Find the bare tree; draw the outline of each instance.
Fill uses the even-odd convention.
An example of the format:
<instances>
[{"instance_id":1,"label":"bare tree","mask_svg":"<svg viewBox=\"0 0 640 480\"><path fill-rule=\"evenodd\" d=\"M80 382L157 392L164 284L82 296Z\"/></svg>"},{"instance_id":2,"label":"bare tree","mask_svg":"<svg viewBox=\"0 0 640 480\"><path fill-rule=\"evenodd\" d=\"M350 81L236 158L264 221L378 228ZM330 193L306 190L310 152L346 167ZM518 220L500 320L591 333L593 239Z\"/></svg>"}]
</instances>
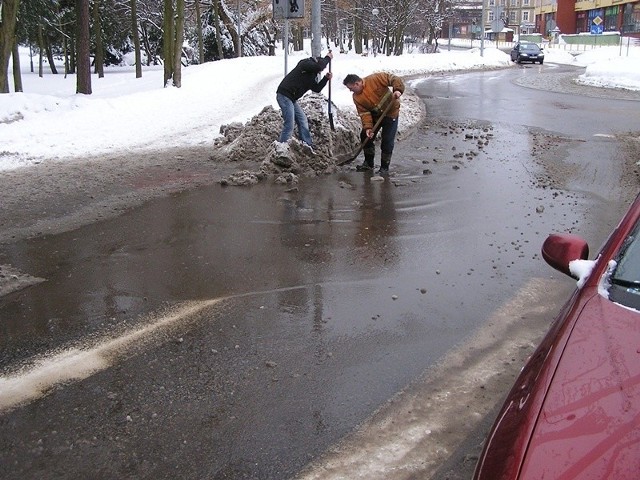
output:
<instances>
[{"instance_id":1,"label":"bare tree","mask_svg":"<svg viewBox=\"0 0 640 480\"><path fill-rule=\"evenodd\" d=\"M181 69L182 47L184 38L185 8L185 0L176 0L176 12L174 33L175 33L173 52L174 56L172 60L174 65L173 70L173 85L179 89L181 86ZM168 63L169 58L165 59Z\"/></svg>"},{"instance_id":2,"label":"bare tree","mask_svg":"<svg viewBox=\"0 0 640 480\"><path fill-rule=\"evenodd\" d=\"M443 24L454 16L455 12L454 8L455 4L453 0L423 0L424 3L421 9L423 16L422 25L426 31L426 35L429 44L434 44L437 48L437 41L441 35Z\"/></svg>"},{"instance_id":3,"label":"bare tree","mask_svg":"<svg viewBox=\"0 0 640 480\"><path fill-rule=\"evenodd\" d=\"M184 0L176 0L175 4L170 0L164 0L163 40L164 64L164 84L166 87L171 79L172 85L181 88L181 66L182 46L184 31L184 13L185 5Z\"/></svg>"},{"instance_id":4,"label":"bare tree","mask_svg":"<svg viewBox=\"0 0 640 480\"><path fill-rule=\"evenodd\" d=\"M76 0L77 26L76 53L77 51L77 84L76 93L88 94L92 94L91 81L90 48L90 43L89 0Z\"/></svg>"},{"instance_id":5,"label":"bare tree","mask_svg":"<svg viewBox=\"0 0 640 480\"><path fill-rule=\"evenodd\" d=\"M0 3L0 93L9 93L9 78L8 69L10 56L15 43L15 31L18 8L19 8L19 0L2 0Z\"/></svg>"},{"instance_id":6,"label":"bare tree","mask_svg":"<svg viewBox=\"0 0 640 480\"><path fill-rule=\"evenodd\" d=\"M14 92L23 92L22 78L21 75L19 54L18 47L18 43L16 39L12 51L12 61L14 84Z\"/></svg>"},{"instance_id":7,"label":"bare tree","mask_svg":"<svg viewBox=\"0 0 640 480\"><path fill-rule=\"evenodd\" d=\"M204 47L202 27L201 8L200 9L201 4L200 0L195 0L195 20L197 33L198 55L198 63L204 63Z\"/></svg>"},{"instance_id":8,"label":"bare tree","mask_svg":"<svg viewBox=\"0 0 640 480\"><path fill-rule=\"evenodd\" d=\"M219 10L220 12L220 0L213 0L213 6L214 20L216 40L216 44L219 58L224 58L222 39L221 25Z\"/></svg>"},{"instance_id":9,"label":"bare tree","mask_svg":"<svg viewBox=\"0 0 640 480\"><path fill-rule=\"evenodd\" d=\"M174 5L172 0L164 0L163 35L164 76L164 86L166 87L169 81L173 76L173 68L174 66L173 61L174 55L173 50L174 44L173 40L174 36L174 26L175 28L174 19Z\"/></svg>"},{"instance_id":10,"label":"bare tree","mask_svg":"<svg viewBox=\"0 0 640 480\"><path fill-rule=\"evenodd\" d=\"M137 5L137 0L131 0L131 27L132 35L134 43L134 50L136 70L136 78L141 78L142 76L141 51L139 29L138 31Z\"/></svg>"},{"instance_id":11,"label":"bare tree","mask_svg":"<svg viewBox=\"0 0 640 480\"><path fill-rule=\"evenodd\" d=\"M102 34L103 34L102 30L100 8L100 0L94 0L93 9L93 21L95 44L95 52L94 63L95 73L97 73L99 78L104 78L104 48Z\"/></svg>"}]
</instances>

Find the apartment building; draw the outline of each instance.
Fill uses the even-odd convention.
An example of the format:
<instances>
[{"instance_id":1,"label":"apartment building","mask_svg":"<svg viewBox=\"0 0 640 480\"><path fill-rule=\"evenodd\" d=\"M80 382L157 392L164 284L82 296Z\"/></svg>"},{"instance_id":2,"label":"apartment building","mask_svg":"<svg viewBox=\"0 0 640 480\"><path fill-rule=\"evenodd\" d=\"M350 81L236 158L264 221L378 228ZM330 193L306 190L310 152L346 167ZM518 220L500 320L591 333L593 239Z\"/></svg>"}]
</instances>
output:
<instances>
[{"instance_id":1,"label":"apartment building","mask_svg":"<svg viewBox=\"0 0 640 480\"><path fill-rule=\"evenodd\" d=\"M541 3L536 9L536 25L537 31L546 35L555 30L564 33L585 33L600 34L616 30L626 36L640 37L640 1L636 0L535 0Z\"/></svg>"},{"instance_id":2,"label":"apartment building","mask_svg":"<svg viewBox=\"0 0 640 480\"><path fill-rule=\"evenodd\" d=\"M509 40L513 36L521 34L540 33L544 36L550 36L556 33L572 34L581 33L601 34L612 31L620 32L625 36L640 37L640 0L482 0L476 1L472 0L457 5L455 14L450 27L445 25L443 29L443 37L447 38L449 30L454 37L480 38L483 31L491 38L500 35L501 39ZM483 9L485 23L482 29Z\"/></svg>"}]
</instances>

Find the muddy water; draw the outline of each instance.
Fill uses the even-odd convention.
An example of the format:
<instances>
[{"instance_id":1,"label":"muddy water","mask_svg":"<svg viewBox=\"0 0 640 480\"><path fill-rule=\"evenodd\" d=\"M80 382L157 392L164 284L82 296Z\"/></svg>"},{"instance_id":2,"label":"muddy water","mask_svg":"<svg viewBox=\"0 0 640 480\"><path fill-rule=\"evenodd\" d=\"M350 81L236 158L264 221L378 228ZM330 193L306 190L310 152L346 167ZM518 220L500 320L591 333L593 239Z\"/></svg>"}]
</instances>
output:
<instances>
[{"instance_id":1,"label":"muddy water","mask_svg":"<svg viewBox=\"0 0 640 480\"><path fill-rule=\"evenodd\" d=\"M547 182L545 160L568 157L569 148L562 141L543 141L544 157L535 157L536 133L526 124L493 121L471 110L465 118L451 99L439 92L430 107L438 115L406 141L398 144L392 165L394 176L384 183L350 169L335 175L304 180L296 190L264 184L246 189L216 186L155 201L117 218L61 235L15 244L6 253L10 265L47 281L0 299L2 391L21 392L22 406L4 411L0 421L1 463L14 465L8 478L36 478L55 469L61 478L90 478L98 471L106 478L288 478L349 431L476 329L527 280L552 274L539 258L539 246L550 231L577 231L598 241L620 218L609 213L595 186L561 190ZM557 170L555 182L571 183L573 169Z\"/></svg>"},{"instance_id":2,"label":"muddy water","mask_svg":"<svg viewBox=\"0 0 640 480\"><path fill-rule=\"evenodd\" d=\"M5 364L33 354L32 348L74 345L88 336L101 336L148 320L141 315L178 302L201 301L230 297L296 296L341 285L335 302L363 317L365 324L377 316L388 315L411 298L411 309L417 316L435 294L447 304L477 304L472 298L474 282L512 282L509 267L520 258L536 258L539 241L553 225L544 226L548 215L536 214L536 207L545 203L544 194L537 199L526 193L531 180L523 163L511 159L525 157L528 141L526 128L503 135L481 123L459 126L456 134L441 126L421 130L397 155L395 176L384 183L354 172L305 181L296 192L264 184L247 189L214 187L153 202L122 217L65 234L17 245L11 252L11 264L48 281L4 300L6 334L0 339ZM489 146L481 151L467 134L476 137L489 132ZM455 156L474 151L472 159Z\"/></svg>"},{"instance_id":3,"label":"muddy water","mask_svg":"<svg viewBox=\"0 0 640 480\"><path fill-rule=\"evenodd\" d=\"M21 244L12 251L11 265L48 281L3 299L2 363L5 374L52 352L76 347L103 361L85 372L85 356L63 364L72 380L66 385L29 399L29 406L11 413L12 427L3 423L4 436L37 431L51 442L56 434L68 439L90 438L80 451L98 450L91 462L112 473L124 466L114 458L117 450L133 448L141 461L130 467L141 477L176 467L192 477L215 471L252 478L284 478L345 433L469 334L528 277L548 274L538 255L539 245L550 229L569 226L568 212L584 208L579 201L567 197L567 208L552 208L553 194L533 187L528 165L510 160L524 155L529 133L524 129L503 132L475 123L452 132L447 126L423 128L398 149L392 180L378 182L369 175L348 171L334 176L305 180L296 192L264 184L249 189L214 187L155 201L122 217L68 233ZM47 452L58 462L69 462L77 451ZM26 388L31 380L18 374L11 388ZM476 148L477 136L491 132L487 147ZM30 435L14 454L26 459ZM42 374L33 377L45 382L60 379ZM453 155L476 151L470 159Z\"/></svg>"}]
</instances>

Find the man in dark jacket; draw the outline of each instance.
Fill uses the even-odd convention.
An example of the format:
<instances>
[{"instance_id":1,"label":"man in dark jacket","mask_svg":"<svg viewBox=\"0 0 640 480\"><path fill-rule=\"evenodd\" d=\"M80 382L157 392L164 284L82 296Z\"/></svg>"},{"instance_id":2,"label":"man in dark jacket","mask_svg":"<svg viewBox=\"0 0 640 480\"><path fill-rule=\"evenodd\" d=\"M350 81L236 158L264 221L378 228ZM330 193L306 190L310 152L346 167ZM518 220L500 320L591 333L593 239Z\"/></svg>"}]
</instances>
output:
<instances>
[{"instance_id":1,"label":"man in dark jacket","mask_svg":"<svg viewBox=\"0 0 640 480\"><path fill-rule=\"evenodd\" d=\"M281 109L284 122L283 128L279 138L279 142L286 142L291 138L294 128L294 121L298 128L300 139L311 148L312 141L307 118L304 112L297 102L309 89L319 93L331 78L332 74L328 72L318 81L318 75L326 68L333 57L330 50L325 57L311 57L301 60L292 71L287 74L277 88L277 101Z\"/></svg>"}]
</instances>

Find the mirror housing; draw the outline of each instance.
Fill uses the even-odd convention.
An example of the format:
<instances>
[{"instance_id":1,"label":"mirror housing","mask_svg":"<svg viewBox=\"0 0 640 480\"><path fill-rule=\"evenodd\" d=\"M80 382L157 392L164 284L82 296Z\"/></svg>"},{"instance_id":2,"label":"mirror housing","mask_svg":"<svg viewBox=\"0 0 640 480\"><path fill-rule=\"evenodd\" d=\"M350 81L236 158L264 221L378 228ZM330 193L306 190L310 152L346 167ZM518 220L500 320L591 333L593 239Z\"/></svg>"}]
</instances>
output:
<instances>
[{"instance_id":1,"label":"mirror housing","mask_svg":"<svg viewBox=\"0 0 640 480\"><path fill-rule=\"evenodd\" d=\"M576 278L571 273L569 267L570 262L576 260L588 260L589 248L587 242L579 236L572 234L551 234L544 242L542 246L541 252L544 259L551 267L573 278Z\"/></svg>"}]
</instances>

